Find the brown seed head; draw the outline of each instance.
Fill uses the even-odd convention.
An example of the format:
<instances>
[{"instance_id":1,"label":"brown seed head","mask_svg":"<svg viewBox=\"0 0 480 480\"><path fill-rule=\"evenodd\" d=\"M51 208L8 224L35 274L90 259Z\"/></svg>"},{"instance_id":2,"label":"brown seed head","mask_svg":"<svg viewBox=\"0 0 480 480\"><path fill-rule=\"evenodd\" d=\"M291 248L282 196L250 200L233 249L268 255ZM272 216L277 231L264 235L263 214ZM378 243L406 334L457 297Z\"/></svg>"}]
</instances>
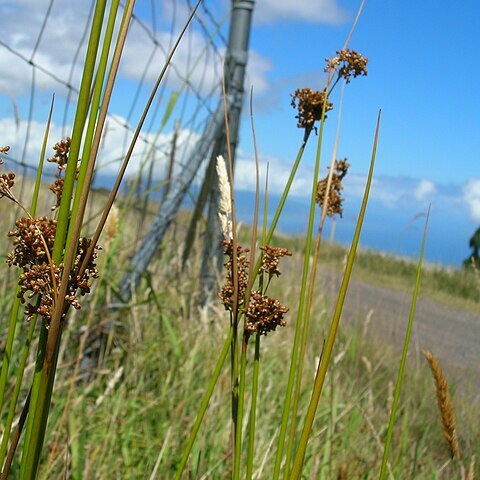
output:
<instances>
[{"instance_id":1,"label":"brown seed head","mask_svg":"<svg viewBox=\"0 0 480 480\"><path fill-rule=\"evenodd\" d=\"M343 214L343 199L340 192L343 190L343 186L341 182L347 173L350 164L345 160L335 161L335 170L332 175L327 208L327 216L331 217L336 214L339 214L341 218ZM320 180L317 187L317 195L316 200L321 209L323 207L326 194L327 196L328 174L324 179Z\"/></svg>"},{"instance_id":2,"label":"brown seed head","mask_svg":"<svg viewBox=\"0 0 480 480\"><path fill-rule=\"evenodd\" d=\"M224 305L226 310L232 311L233 305L234 290L233 275L233 240L223 242L224 249L224 253L229 259L224 265L226 269L226 276L224 285L218 295ZM249 252L249 248L244 248L237 244L237 261L238 283L238 306L243 305L248 279L249 261L245 254Z\"/></svg>"},{"instance_id":3,"label":"brown seed head","mask_svg":"<svg viewBox=\"0 0 480 480\"><path fill-rule=\"evenodd\" d=\"M292 254L288 249L279 247L274 247L266 245L259 248L264 252L261 265L259 269L259 273L263 272L268 273L270 277L274 275L279 276L282 274L278 269L278 265L280 260L283 256L291 256Z\"/></svg>"},{"instance_id":4,"label":"brown seed head","mask_svg":"<svg viewBox=\"0 0 480 480\"><path fill-rule=\"evenodd\" d=\"M292 98L291 103L292 107L298 109L298 115L296 115L298 122L297 124L298 128L312 128L315 121L317 120L321 120L322 116L323 107L326 101L325 109L325 113L328 111L333 109L333 104L327 100L325 91L314 91L309 88L304 88L302 89L297 89L294 94L290 94Z\"/></svg>"},{"instance_id":5,"label":"brown seed head","mask_svg":"<svg viewBox=\"0 0 480 480\"><path fill-rule=\"evenodd\" d=\"M358 76L367 76L367 68L368 58L364 57L354 50L345 49L337 52L337 56L330 59L328 58L324 60L328 63L325 68L326 73L332 70L337 70L338 77L343 77L348 84L352 75L354 78Z\"/></svg>"},{"instance_id":6,"label":"brown seed head","mask_svg":"<svg viewBox=\"0 0 480 480\"><path fill-rule=\"evenodd\" d=\"M71 138L67 136L66 140L62 140L56 143L53 148L55 152L53 157L47 159L48 162L56 163L59 170L64 170L66 167L71 142Z\"/></svg>"},{"instance_id":7,"label":"brown seed head","mask_svg":"<svg viewBox=\"0 0 480 480\"><path fill-rule=\"evenodd\" d=\"M267 335L267 333L275 330L277 326L285 326L286 322L283 317L289 311L288 307L284 306L277 300L264 295L257 291L252 291L251 296L250 303L247 309L244 309L245 317L245 329L250 334L257 333L260 335Z\"/></svg>"},{"instance_id":8,"label":"brown seed head","mask_svg":"<svg viewBox=\"0 0 480 480\"><path fill-rule=\"evenodd\" d=\"M444 436L447 442L451 458L456 458L460 461L460 450L456 430L456 424L454 412L451 399L448 388L448 384L438 361L434 355L428 351L424 351L424 356L429 364L435 381L438 406L440 411Z\"/></svg>"}]
</instances>

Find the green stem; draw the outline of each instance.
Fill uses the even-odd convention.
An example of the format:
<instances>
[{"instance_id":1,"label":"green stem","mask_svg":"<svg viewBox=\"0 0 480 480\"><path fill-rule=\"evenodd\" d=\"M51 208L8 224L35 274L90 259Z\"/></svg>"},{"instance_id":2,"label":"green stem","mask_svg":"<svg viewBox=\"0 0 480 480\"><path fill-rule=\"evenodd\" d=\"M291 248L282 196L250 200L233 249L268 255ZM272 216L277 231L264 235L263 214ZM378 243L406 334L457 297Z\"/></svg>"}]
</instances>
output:
<instances>
[{"instance_id":1,"label":"green stem","mask_svg":"<svg viewBox=\"0 0 480 480\"><path fill-rule=\"evenodd\" d=\"M106 0L97 0L93 20L85 61L77 107L71 139L70 149L67 164L61 202L59 210L56 236L52 258L55 263L61 263L70 216L70 208L75 180L77 165L77 161L79 157L83 133L85 126L90 99L90 94L99 44L106 4ZM98 83L103 79L97 78Z\"/></svg>"},{"instance_id":2,"label":"green stem","mask_svg":"<svg viewBox=\"0 0 480 480\"><path fill-rule=\"evenodd\" d=\"M367 205L373 175L380 122L380 114L379 112L370 167L362 203L355 231L339 293L335 310L321 361L316 376L311 399L307 412L305 421L294 462L292 473L290 479L295 480L300 478L303 466L304 457L319 400L323 386L329 362L331 357L346 294L354 262L364 217Z\"/></svg>"},{"instance_id":3,"label":"green stem","mask_svg":"<svg viewBox=\"0 0 480 480\"><path fill-rule=\"evenodd\" d=\"M227 356L231 346L231 342L233 335L233 329L231 326L228 335L225 341L206 392L202 402L186 446L176 473L175 480L181 480L183 472L186 466L187 461L195 440L197 434L199 430L215 387Z\"/></svg>"},{"instance_id":4,"label":"green stem","mask_svg":"<svg viewBox=\"0 0 480 480\"><path fill-rule=\"evenodd\" d=\"M259 370L260 354L260 342L261 336L256 333L255 340L255 354L253 368L252 391L252 396L250 416L249 441L248 446L248 452L246 470L246 479L251 480L253 472L253 462L254 454L255 434L256 410L258 391Z\"/></svg>"},{"instance_id":5,"label":"green stem","mask_svg":"<svg viewBox=\"0 0 480 480\"><path fill-rule=\"evenodd\" d=\"M88 109L91 87L106 4L106 0L97 0L90 37L86 55L70 148L69 157L67 164L55 240L52 257L54 263L58 265L62 262L66 236L70 218L70 209L78 159L84 127ZM44 437L49 405L49 400L53 386L54 374L46 371L44 364L48 334L47 325L43 322L40 334L30 407L27 423L27 428L20 473L20 479L32 479L36 478ZM56 340L55 352L58 352L58 346L61 335L61 328ZM54 373L57 358L54 358L52 364Z\"/></svg>"},{"instance_id":6,"label":"green stem","mask_svg":"<svg viewBox=\"0 0 480 480\"><path fill-rule=\"evenodd\" d=\"M383 480L385 477L387 472L389 451L390 451L396 414L401 390L408 351L415 313L418 294L420 283L422 266L427 234L430 211L430 206L427 213L423 236L422 245L417 268L416 279L411 307L404 343L401 360L398 372L396 385L387 433L379 480Z\"/></svg>"},{"instance_id":7,"label":"green stem","mask_svg":"<svg viewBox=\"0 0 480 480\"><path fill-rule=\"evenodd\" d=\"M246 376L246 364L247 348L248 342L244 334L243 338L241 355L240 358L240 371L239 382L238 403L236 423L236 431L234 461L233 480L239 480L240 476L240 465L242 446L242 429L244 409L245 378Z\"/></svg>"},{"instance_id":8,"label":"green stem","mask_svg":"<svg viewBox=\"0 0 480 480\"><path fill-rule=\"evenodd\" d=\"M283 405L282 421L279 436L273 476L273 480L278 480L282 462L285 441L288 424L293 389L295 377L297 373L297 367L300 338L302 329L304 308L308 276L312 238L314 224L316 205L316 197L318 185L318 181L324 126L326 102L324 102L323 106L318 139L314 171L308 224L301 287L295 332L285 399ZM293 437L288 443L286 463L285 464L285 478L287 477L293 452ZM293 436L296 422L296 418L292 418L292 422Z\"/></svg>"},{"instance_id":9,"label":"green stem","mask_svg":"<svg viewBox=\"0 0 480 480\"><path fill-rule=\"evenodd\" d=\"M30 349L31 343L35 329L37 318L36 314L30 321L28 332L17 371L17 377L4 429L4 433L0 449L0 467L4 462L7 450L9 437L10 437L11 427L15 416L17 404L21 388L24 373Z\"/></svg>"},{"instance_id":10,"label":"green stem","mask_svg":"<svg viewBox=\"0 0 480 480\"><path fill-rule=\"evenodd\" d=\"M95 131L97 117L99 110L101 97L103 90L103 81L106 73L108 60L119 3L119 0L113 0L110 9L102 51L96 75L96 79L91 105L87 129L85 136L83 149L74 198L71 213L71 219L76 218L79 211L80 204L82 199L82 192L84 183L89 180L87 175L89 164L92 160L91 158L92 147ZM66 245L70 245L73 240L73 229L69 228ZM128 20L124 17L122 23Z\"/></svg>"},{"instance_id":11,"label":"green stem","mask_svg":"<svg viewBox=\"0 0 480 480\"><path fill-rule=\"evenodd\" d=\"M306 129L304 135L303 140L288 179L283 193L271 224L267 232L264 236L264 244L268 244L270 242L284 206L285 202L299 166L305 147L311 132L311 129ZM177 473L176 479L180 479L190 453L205 412L197 417L197 421L192 431L181 463ZM232 347L233 331L233 325L232 325L224 346ZM261 264L261 255L255 266L253 274L253 282L254 282ZM214 384L213 383L212 392L207 392L205 399L208 406L208 402L213 391ZM228 347L225 353L225 358L228 353ZM233 353L231 362L233 367ZM219 375L217 375L215 381L217 380ZM233 377L233 370L232 372L232 379Z\"/></svg>"}]
</instances>

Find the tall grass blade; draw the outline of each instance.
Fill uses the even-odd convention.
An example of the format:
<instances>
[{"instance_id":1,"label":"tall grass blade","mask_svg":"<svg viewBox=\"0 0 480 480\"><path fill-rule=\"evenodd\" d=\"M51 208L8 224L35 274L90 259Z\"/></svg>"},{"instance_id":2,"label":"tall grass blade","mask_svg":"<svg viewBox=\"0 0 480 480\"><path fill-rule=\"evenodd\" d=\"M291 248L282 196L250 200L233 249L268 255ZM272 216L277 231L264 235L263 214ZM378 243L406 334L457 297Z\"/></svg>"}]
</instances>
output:
<instances>
[{"instance_id":1,"label":"tall grass blade","mask_svg":"<svg viewBox=\"0 0 480 480\"><path fill-rule=\"evenodd\" d=\"M423 236L422 245L419 259L417 269L416 279L410 313L406 331L402 355L398 372L397 379L391 411L384 450L379 479L383 480L387 473L388 456L391 446L396 415L403 379L411 334L415 313L416 305L420 283L423 259L430 212L430 206L427 213Z\"/></svg>"},{"instance_id":2,"label":"tall grass blade","mask_svg":"<svg viewBox=\"0 0 480 480\"><path fill-rule=\"evenodd\" d=\"M233 328L230 327L229 332L226 338L207 389L201 404L194 424L181 459L175 476L175 480L181 480L184 471L191 451L205 414L211 397L227 356L230 350L233 333Z\"/></svg>"},{"instance_id":3,"label":"tall grass blade","mask_svg":"<svg viewBox=\"0 0 480 480\"><path fill-rule=\"evenodd\" d=\"M307 230L300 294L294 340L292 350L287 387L283 406L282 421L280 430L274 470L273 479L277 480L279 478L289 417L295 377L297 373L298 355L303 322L303 318L310 260L310 255L312 244L312 236L314 225L316 205L316 197L321 155L327 101L325 100L323 104L318 138L310 204L309 218ZM287 456L285 466L285 474L287 475L289 469L293 447L293 440L287 450ZM328 93L326 93L324 98L328 99ZM292 418L292 422L296 421Z\"/></svg>"},{"instance_id":4,"label":"tall grass blade","mask_svg":"<svg viewBox=\"0 0 480 480\"><path fill-rule=\"evenodd\" d=\"M379 132L381 112L379 111L369 172L362 203L352 243L349 254L332 321L321 361L318 368L310 402L307 412L292 471L291 478L295 480L300 478L303 466L304 457L315 415L322 390L333 348L345 299L359 241L362 226L368 201L369 194L373 176Z\"/></svg>"}]
</instances>

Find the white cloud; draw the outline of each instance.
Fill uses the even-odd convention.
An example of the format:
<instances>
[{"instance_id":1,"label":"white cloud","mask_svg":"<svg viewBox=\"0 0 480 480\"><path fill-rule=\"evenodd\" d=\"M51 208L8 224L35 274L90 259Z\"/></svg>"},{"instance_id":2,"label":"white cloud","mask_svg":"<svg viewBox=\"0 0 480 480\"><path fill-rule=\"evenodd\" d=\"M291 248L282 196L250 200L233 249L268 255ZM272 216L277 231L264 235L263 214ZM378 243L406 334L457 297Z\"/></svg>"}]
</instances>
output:
<instances>
[{"instance_id":1,"label":"white cloud","mask_svg":"<svg viewBox=\"0 0 480 480\"><path fill-rule=\"evenodd\" d=\"M269 179L268 189L271 194L279 195L283 192L291 170L292 165L275 157L269 156L262 156L259 160L260 188L263 190L265 183L266 172L268 163ZM242 152L238 152L235 168L235 188L244 191L255 191L256 184L255 161L251 158L245 158L242 154ZM291 196L303 197L307 197L312 188L312 173L310 168L300 166L290 191Z\"/></svg>"},{"instance_id":2,"label":"white cloud","mask_svg":"<svg viewBox=\"0 0 480 480\"><path fill-rule=\"evenodd\" d=\"M414 198L419 201L424 201L422 200L429 199L437 193L437 189L434 183L429 180L423 179L419 181L419 182L413 193Z\"/></svg>"},{"instance_id":3,"label":"white cloud","mask_svg":"<svg viewBox=\"0 0 480 480\"><path fill-rule=\"evenodd\" d=\"M57 0L54 4L41 41L34 57L34 62L64 82L69 82L78 89L81 76L81 68L86 52L87 35L78 54L71 79L70 77L73 61L87 24L88 10L84 3L67 0ZM207 40L194 23L187 33L174 56L168 77L168 85L173 89L180 89L186 78L203 96L219 85L222 74L222 60L212 47L206 48ZM168 28L156 32L157 47L153 42L151 37L137 22L133 20L127 39L120 67L120 74L137 82L144 76L144 80L150 84L155 81L165 61L166 56L179 31L174 32L173 39ZM0 15L3 24L10 27L2 30L2 41L24 57L30 59L47 10L46 3L30 0L20 0L13 3L0 3ZM32 67L6 48L0 45L0 91L12 96L29 92L32 75ZM261 93L267 90L268 84L266 77L271 67L269 61L251 50L248 69L248 85L253 84L257 93ZM36 87L65 95L66 91L55 79L36 69ZM177 27L181 27L184 12L177 12ZM217 51L223 56L225 48L217 46ZM148 26L150 21L144 20Z\"/></svg>"},{"instance_id":4,"label":"white cloud","mask_svg":"<svg viewBox=\"0 0 480 480\"><path fill-rule=\"evenodd\" d=\"M336 0L298 0L294 1L290 0L263 0L258 2L255 7L254 16L255 20L262 23L272 23L278 21L293 21L318 22L332 24L338 24L343 22L347 19L347 14L340 6Z\"/></svg>"},{"instance_id":5,"label":"white cloud","mask_svg":"<svg viewBox=\"0 0 480 480\"><path fill-rule=\"evenodd\" d=\"M71 2L67 0L57 0L53 5L49 21L46 27L40 44L33 61L64 81L68 81L73 58L78 47L87 18L88 10L82 2ZM3 24L10 26L2 31L2 41L28 59L32 57L36 40L39 34L48 5L44 2L38 2L30 0L19 0L15 2L4 2L0 7L0 14ZM0 90L12 95L27 92L29 87L32 74L32 70L29 65L2 46L0 50L0 68L2 72L0 80ZM37 86L41 88L58 89L58 84L55 80L41 72L37 71ZM72 79L72 84L77 85L79 81L80 70L76 67ZM85 45L78 58L83 59L85 50Z\"/></svg>"},{"instance_id":6,"label":"white cloud","mask_svg":"<svg viewBox=\"0 0 480 480\"><path fill-rule=\"evenodd\" d=\"M111 176L116 174L123 159L129 144L124 149L125 130L109 118L98 156L98 173ZM4 168L8 170L9 166L9 157L16 160L22 157L24 139L27 126L27 121L17 122L11 118L0 119L1 145L7 145L11 147L9 155L4 157ZM156 141L154 177L158 180L164 179L168 156L171 146L173 132L162 133L157 139L155 133L145 133L141 136L150 142ZM45 124L33 121L30 127L30 139L25 160L27 164L37 167L45 129ZM197 133L187 130L179 130L177 138L177 160L174 173L179 170L181 161L187 157L195 147L195 143L199 137ZM126 175L131 175L137 173L141 167L150 149L149 145L139 139L135 148ZM61 138L62 127L52 124L50 128L47 156L53 156L52 146ZM125 118L118 118L121 124L125 123ZM131 134L128 134L128 141L130 141ZM70 131L70 127L65 130Z\"/></svg>"},{"instance_id":7,"label":"white cloud","mask_svg":"<svg viewBox=\"0 0 480 480\"><path fill-rule=\"evenodd\" d=\"M470 178L462 188L463 197L463 201L466 205L468 209L470 217L476 222L480 222L480 178Z\"/></svg>"},{"instance_id":8,"label":"white cloud","mask_svg":"<svg viewBox=\"0 0 480 480\"><path fill-rule=\"evenodd\" d=\"M458 197L443 188L441 192L432 181L425 179L416 179L408 177L396 177L385 175L381 175L373 178L370 198L388 208L399 208L403 205L414 204L427 200L432 201L437 201L441 198L452 203ZM278 196L282 193L288 178L292 165L286 161L273 157L261 156L260 164L261 185L263 189L267 161L269 165L269 192ZM255 191L255 164L253 159L244 157L240 151L236 165L235 178L235 187L241 190ZM350 171L345 177L343 195L347 202L349 198L358 200L363 198L367 176L363 174ZM307 198L311 195L313 168L301 165L292 186L291 195L298 197ZM479 193L477 199L480 216L480 180L478 180ZM321 177L325 175L326 171L322 171Z\"/></svg>"}]
</instances>

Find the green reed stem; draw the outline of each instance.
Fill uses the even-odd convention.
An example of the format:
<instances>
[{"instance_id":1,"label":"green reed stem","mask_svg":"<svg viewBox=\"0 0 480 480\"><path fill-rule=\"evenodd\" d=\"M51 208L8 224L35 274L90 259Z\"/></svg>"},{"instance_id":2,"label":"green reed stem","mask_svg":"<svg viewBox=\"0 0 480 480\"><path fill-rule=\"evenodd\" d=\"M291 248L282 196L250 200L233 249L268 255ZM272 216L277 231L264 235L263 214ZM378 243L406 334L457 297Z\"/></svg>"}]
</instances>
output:
<instances>
[{"instance_id":1,"label":"green reed stem","mask_svg":"<svg viewBox=\"0 0 480 480\"><path fill-rule=\"evenodd\" d=\"M336 306L320 364L317 372L310 402L307 412L294 463L291 475L292 480L300 479L303 466L304 457L315 415L333 348L346 295L353 266L369 195L373 174L380 123L380 114L379 112L374 142L369 172L362 203L355 231L339 293Z\"/></svg>"},{"instance_id":2,"label":"green reed stem","mask_svg":"<svg viewBox=\"0 0 480 480\"><path fill-rule=\"evenodd\" d=\"M252 394L250 415L249 422L249 438L246 468L246 480L251 480L253 473L253 466L255 439L256 419L256 413L258 392L260 361L260 354L261 336L257 333L255 336L255 346L252 381ZM262 245L265 245L267 232L268 214L268 163L267 165L263 210L262 233ZM259 279L259 290L263 293L263 273ZM256 140L255 141L255 151L257 152ZM252 120L252 127L253 125L253 118ZM256 158L258 156L256 152Z\"/></svg>"},{"instance_id":3,"label":"green reed stem","mask_svg":"<svg viewBox=\"0 0 480 480\"><path fill-rule=\"evenodd\" d=\"M420 283L422 266L426 242L426 238L428 227L430 211L429 207L426 218L422 241L422 245L417 267L416 278L411 307L406 332L401 360L398 372L396 386L392 406L387 433L379 480L383 480L387 474L388 457L391 446L396 415L401 390L408 351L415 313Z\"/></svg>"},{"instance_id":4,"label":"green reed stem","mask_svg":"<svg viewBox=\"0 0 480 480\"><path fill-rule=\"evenodd\" d=\"M0 449L0 465L3 465L7 451L8 443L14 418L15 418L16 408L22 384L23 377L27 362L31 343L35 330L37 319L37 315L34 315L29 322L29 328L20 360L17 370L17 377L7 417L4 428L4 433Z\"/></svg>"},{"instance_id":5,"label":"green reed stem","mask_svg":"<svg viewBox=\"0 0 480 480\"><path fill-rule=\"evenodd\" d=\"M246 364L247 342L244 334L244 339L242 343L242 350L240 358L239 390L238 395L238 402L237 415L236 419L237 423L235 432L236 436L235 443L234 461L233 480L239 480L240 476L240 465L242 446L242 429L244 409L245 380L246 374Z\"/></svg>"},{"instance_id":6,"label":"green reed stem","mask_svg":"<svg viewBox=\"0 0 480 480\"><path fill-rule=\"evenodd\" d=\"M256 412L258 392L260 357L260 346L261 336L257 333L255 336L255 351L253 367L252 388L252 395L250 416L249 423L249 438L247 459L246 472L246 480L252 480L255 438L256 416Z\"/></svg>"},{"instance_id":7,"label":"green reed stem","mask_svg":"<svg viewBox=\"0 0 480 480\"><path fill-rule=\"evenodd\" d=\"M72 199L77 164L89 103L90 93L106 4L106 0L97 0L92 25L85 61L73 130L69 156L65 174L65 179L59 213L55 240L52 257L54 263L58 265L62 263L65 240L70 219L70 206ZM49 400L53 386L54 375L49 375L44 366L45 354L48 335L47 325L43 322L40 334L30 407L30 415L28 415L26 436L21 465L20 479L32 479L36 478L44 437L48 414ZM54 350L58 352L58 346L61 335L61 329Z\"/></svg>"},{"instance_id":8,"label":"green reed stem","mask_svg":"<svg viewBox=\"0 0 480 480\"><path fill-rule=\"evenodd\" d=\"M100 102L104 85L103 81L106 75L108 60L119 4L119 0L112 0L103 43L101 55L96 74L96 79L90 110L88 124L85 136L82 156L78 175L77 186L72 206L71 217L73 220L78 214L80 205L82 198L82 191L85 181L89 182L87 175L89 164L92 160L91 158L92 145L97 124L96 120L99 112ZM66 245L70 245L73 240L74 229L70 227L67 237ZM122 20L122 24L129 19L124 17Z\"/></svg>"},{"instance_id":9,"label":"green reed stem","mask_svg":"<svg viewBox=\"0 0 480 480\"><path fill-rule=\"evenodd\" d=\"M338 117L337 130L326 190L327 193L321 206L321 216L315 246L312 269L309 282L305 312L305 317L303 321L300 345L300 351L298 357L298 364L296 370L296 378L295 387L293 395L293 402L290 431L287 447L287 452L284 473L284 479L287 480L290 472L291 460L293 453L297 422L297 418L303 374L303 369L307 344L313 298L316 282L316 276L324 222L326 218L328 209L329 195L336 157L337 156L341 116L343 101L343 87L338 108ZM329 91L328 96L332 93Z\"/></svg>"},{"instance_id":10,"label":"green reed stem","mask_svg":"<svg viewBox=\"0 0 480 480\"><path fill-rule=\"evenodd\" d=\"M233 328L230 327L229 332L226 338L216 365L203 399L196 419L180 462L175 476L175 480L181 480L188 458L196 438L196 436L199 430L215 387L223 367L225 361L231 346L231 342L233 335Z\"/></svg>"},{"instance_id":11,"label":"green reed stem","mask_svg":"<svg viewBox=\"0 0 480 480\"><path fill-rule=\"evenodd\" d=\"M283 404L282 421L279 436L273 476L273 480L278 480L282 463L284 447L290 411L292 395L295 377L297 373L298 354L300 343L300 338L302 329L304 308L308 277L309 265L316 206L316 197L317 191L324 126L326 103L324 101L320 125L312 185L312 189L308 224L301 285L294 340L292 350L290 366L286 392ZM288 442L287 456L285 466L285 475L287 475L293 451L293 440ZM294 419L292 419L292 428L295 428Z\"/></svg>"},{"instance_id":12,"label":"green reed stem","mask_svg":"<svg viewBox=\"0 0 480 480\"><path fill-rule=\"evenodd\" d=\"M312 129L306 129L304 135L300 148L286 184L286 185L268 232L263 234L264 240L264 245L270 242L279 219L299 165L307 142ZM175 478L180 479L197 434L205 412L199 415L192 431L179 468ZM218 362L222 359L223 354L223 350L226 345L232 346L233 334L233 325L231 325L231 329L223 347ZM207 406L213 390L213 388L217 380L219 375L217 375L211 391L207 390L204 400ZM252 282L255 281L261 262L261 257L256 263L253 275ZM233 366L233 356L232 354L232 368ZM228 347L225 356L228 354ZM225 358L223 358L222 365ZM264 218L266 219L266 213Z\"/></svg>"}]
</instances>

